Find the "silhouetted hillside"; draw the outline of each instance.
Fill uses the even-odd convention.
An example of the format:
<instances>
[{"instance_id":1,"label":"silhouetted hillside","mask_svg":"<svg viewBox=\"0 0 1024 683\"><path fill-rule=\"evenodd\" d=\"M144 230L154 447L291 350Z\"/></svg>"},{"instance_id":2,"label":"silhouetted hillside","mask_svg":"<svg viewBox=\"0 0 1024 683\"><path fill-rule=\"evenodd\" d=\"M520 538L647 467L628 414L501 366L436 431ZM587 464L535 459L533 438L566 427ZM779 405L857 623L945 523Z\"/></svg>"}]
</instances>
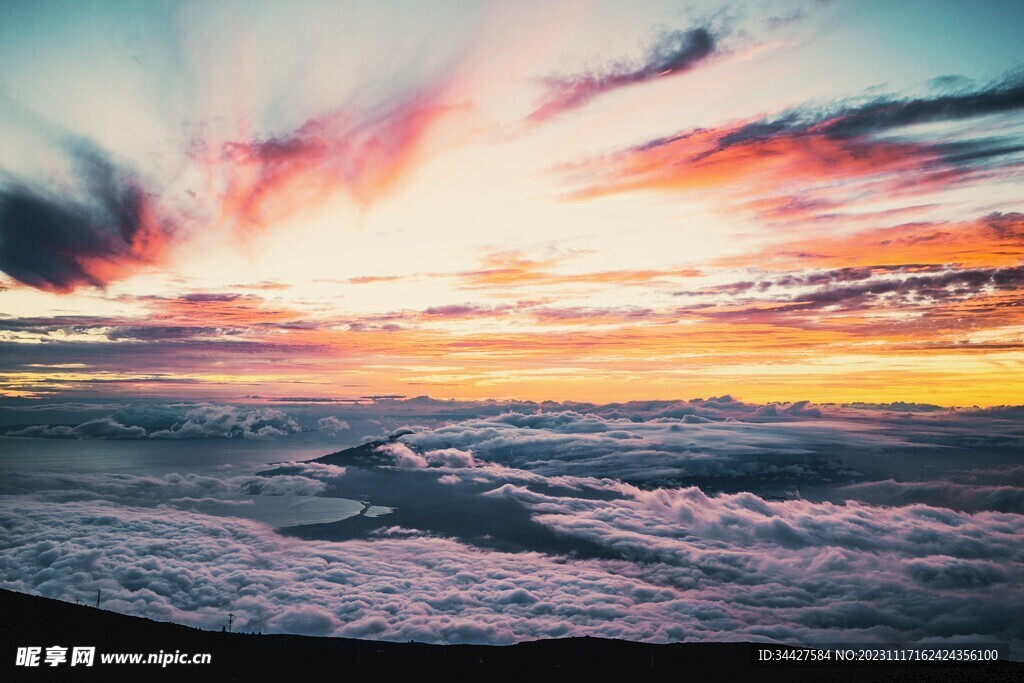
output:
<instances>
[{"instance_id":1,"label":"silhouetted hillside","mask_svg":"<svg viewBox=\"0 0 1024 683\"><path fill-rule=\"evenodd\" d=\"M847 665L840 667L791 666L783 669L751 665L759 645L740 643L695 643L658 645L592 638L576 638L527 642L509 646L435 645L315 637L211 632L0 589L0 635L6 680L106 680L119 668L130 674L179 680L193 672L226 680L268 680L272 677L327 669L347 678L357 674L434 672L449 678L497 674L522 679L540 672L621 675L635 679L670 675L685 680L748 680L752 676L781 676L788 680L923 680L1004 681L1019 678L1024 671L1022 663L994 662L985 664L890 666L882 668ZM31 668L15 666L17 648L27 646L51 647L96 646L96 662L92 668L64 664ZM156 664L102 664L100 658L103 653L171 653L179 650L183 653L211 653L210 665L169 664L165 669Z\"/></svg>"}]
</instances>

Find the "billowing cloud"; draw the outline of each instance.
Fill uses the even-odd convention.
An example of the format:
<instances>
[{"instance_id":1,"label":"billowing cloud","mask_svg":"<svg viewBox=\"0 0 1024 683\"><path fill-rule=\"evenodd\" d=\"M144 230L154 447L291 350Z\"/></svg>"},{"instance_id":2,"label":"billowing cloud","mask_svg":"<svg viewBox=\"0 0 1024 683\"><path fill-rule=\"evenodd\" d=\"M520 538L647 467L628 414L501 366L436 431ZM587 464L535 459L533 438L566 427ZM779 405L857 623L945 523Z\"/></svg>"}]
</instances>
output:
<instances>
[{"instance_id":1,"label":"billowing cloud","mask_svg":"<svg viewBox=\"0 0 1024 683\"><path fill-rule=\"evenodd\" d=\"M861 500L876 504L911 504L917 502L960 510L1014 512L1024 483L1019 474L1005 472L1006 455L1024 443L1013 410L950 410L927 405L897 404L846 407L815 405L805 401L761 405L744 403L727 396L685 401L653 401L499 414L401 430L379 451L389 457L372 462L425 472L437 469L450 485L458 479L479 484L606 489L606 482L624 482L647 488L697 485L712 491L752 491L761 496L841 501ZM949 470L950 458L964 463L963 469Z\"/></svg>"},{"instance_id":2,"label":"billowing cloud","mask_svg":"<svg viewBox=\"0 0 1024 683\"><path fill-rule=\"evenodd\" d=\"M270 408L256 409L244 413L231 406L211 406L199 406L186 412L183 422L176 424L169 429L153 432L150 436L154 438L176 438L240 437L250 439L270 439L299 431L299 427L295 420L282 411Z\"/></svg>"},{"instance_id":3,"label":"billowing cloud","mask_svg":"<svg viewBox=\"0 0 1024 683\"><path fill-rule=\"evenodd\" d=\"M468 468L472 467L476 464L471 451L452 448L441 449L426 451L424 455L428 462L436 463L442 466L457 468Z\"/></svg>"},{"instance_id":4,"label":"billowing cloud","mask_svg":"<svg viewBox=\"0 0 1024 683\"><path fill-rule=\"evenodd\" d=\"M397 468L420 469L430 467L468 468L475 467L475 462L471 451L454 448L447 448L428 450L421 454L413 450L406 444L399 441L394 441L383 444L376 451L391 458Z\"/></svg>"},{"instance_id":5,"label":"billowing cloud","mask_svg":"<svg viewBox=\"0 0 1024 683\"><path fill-rule=\"evenodd\" d=\"M783 420L773 425L724 418L714 405L664 402L650 413L658 416L647 422L628 406L600 408L590 415L570 411L533 414L512 413L411 432L389 447L407 450L410 443L422 454L443 449L471 449L479 459L549 476L564 475L614 479L646 485L671 485L678 482L701 482L718 486L769 487L778 481L797 482L827 478L848 479L859 475L835 459L814 454L826 444L849 446L869 440L880 446L900 443L881 433L868 436L861 430L849 431L837 422L813 425L801 420L820 418L821 413L804 405L749 408L739 403L755 419ZM607 410L617 417L602 417L601 410Z\"/></svg>"},{"instance_id":6,"label":"billowing cloud","mask_svg":"<svg viewBox=\"0 0 1024 683\"><path fill-rule=\"evenodd\" d=\"M201 501L232 502L250 502L251 496L315 496L326 491L328 481L345 475L344 469L315 463L294 466L292 474L273 477L256 476L245 472L248 468L229 468L219 474L177 473L149 475L95 473L88 474L38 473L18 471L5 478L0 490L4 495L23 495L36 500L58 503L102 500L111 503L152 508L169 505L174 506Z\"/></svg>"},{"instance_id":7,"label":"billowing cloud","mask_svg":"<svg viewBox=\"0 0 1024 683\"><path fill-rule=\"evenodd\" d=\"M176 227L167 218L139 177L87 142L77 141L68 146L73 162L73 182L67 187L40 187L7 180L0 188L0 270L25 285L56 292L67 292L83 286L101 287L127 276L142 267L164 260Z\"/></svg>"},{"instance_id":8,"label":"billowing cloud","mask_svg":"<svg viewBox=\"0 0 1024 683\"><path fill-rule=\"evenodd\" d=\"M617 63L604 68L570 75L549 76L543 80L546 92L540 105L527 117L530 122L544 122L568 111L584 106L600 95L628 86L646 82L658 78L687 72L711 56L717 50L716 37L708 27L697 27L687 30L678 30L664 33L648 48L647 53L639 64Z\"/></svg>"},{"instance_id":9,"label":"billowing cloud","mask_svg":"<svg viewBox=\"0 0 1024 683\"><path fill-rule=\"evenodd\" d=\"M138 425L126 426L111 417L106 417L88 421L73 427L63 426L35 425L14 430L8 431L6 435L13 436L89 438L107 439L126 438L142 438L146 436L146 430Z\"/></svg>"},{"instance_id":10,"label":"billowing cloud","mask_svg":"<svg viewBox=\"0 0 1024 683\"><path fill-rule=\"evenodd\" d=\"M917 507L901 509L766 502L748 494L710 498L693 489L644 493L614 503L540 496L506 488L494 494L525 498L544 522L564 533L588 537L621 551L624 560L567 560L535 553L512 554L474 549L448 539L397 530L374 540L331 543L282 538L256 523L177 511L124 508L101 503L66 503L60 508L22 500L3 509L4 548L0 553L0 577L3 587L67 599L101 588L107 609L218 629L230 610L239 629L317 634L406 641L507 643L522 639L588 635L647 641L744 639L792 642L906 642L984 637L1009 643L1018 654L1022 635L1014 607L1021 583L1020 516L991 513L968 515Z\"/></svg>"},{"instance_id":11,"label":"billowing cloud","mask_svg":"<svg viewBox=\"0 0 1024 683\"><path fill-rule=\"evenodd\" d=\"M849 484L839 489L839 493L855 499L879 504L896 505L924 504L951 508L971 512L981 510L991 510L1024 514L1024 488L1007 485L985 485L956 483L948 481L918 481L902 482L889 480Z\"/></svg>"},{"instance_id":12,"label":"billowing cloud","mask_svg":"<svg viewBox=\"0 0 1024 683\"><path fill-rule=\"evenodd\" d=\"M350 427L349 423L332 415L323 418L319 418L317 422L318 428L322 431L332 434L336 434L342 431L347 431Z\"/></svg>"},{"instance_id":13,"label":"billowing cloud","mask_svg":"<svg viewBox=\"0 0 1024 683\"><path fill-rule=\"evenodd\" d=\"M292 416L276 408L205 404L140 404L125 407L109 415L84 422L76 426L58 425L32 425L7 431L8 436L24 436L70 438L136 438L175 439L234 438L268 440L300 432L302 428ZM322 431L339 431L349 426L335 418L322 418L328 421L319 425Z\"/></svg>"},{"instance_id":14,"label":"billowing cloud","mask_svg":"<svg viewBox=\"0 0 1024 683\"><path fill-rule=\"evenodd\" d=\"M1013 607L1024 578L1020 505L1024 473L1015 459L1022 438L1017 407L956 411L912 404L837 406L796 403L758 405L725 396L683 401L650 401L503 412L451 420L452 410L473 408L472 403L415 399L377 404L374 411L437 410L448 417L400 429L386 439L303 463L284 463L258 475L240 467L202 474L11 473L0 487L0 586L67 599L102 589L107 608L217 629L229 610L243 629L397 640L504 643L533 638L589 635L649 641L747 639L760 641L874 643L979 640L1007 642L1020 657L1024 635ZM275 534L257 513L271 499L291 504L336 501L327 518L295 522ZM213 423L227 411L208 409L202 412ZM488 401L476 406L482 413L502 407ZM330 414L355 419L334 404ZM357 496L356 510L340 507Z\"/></svg>"},{"instance_id":15,"label":"billowing cloud","mask_svg":"<svg viewBox=\"0 0 1024 683\"><path fill-rule=\"evenodd\" d=\"M381 453L392 458L397 467L414 469L425 468L429 466L427 460L404 444L399 442L391 442L380 447L376 450Z\"/></svg>"}]
</instances>

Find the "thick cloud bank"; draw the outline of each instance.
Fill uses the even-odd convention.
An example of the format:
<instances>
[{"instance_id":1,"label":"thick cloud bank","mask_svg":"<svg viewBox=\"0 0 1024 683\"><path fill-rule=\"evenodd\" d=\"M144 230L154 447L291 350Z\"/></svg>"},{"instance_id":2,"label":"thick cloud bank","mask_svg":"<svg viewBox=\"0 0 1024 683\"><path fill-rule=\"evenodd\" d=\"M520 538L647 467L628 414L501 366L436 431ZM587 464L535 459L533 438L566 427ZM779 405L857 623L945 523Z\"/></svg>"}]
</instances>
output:
<instances>
[{"instance_id":1,"label":"thick cloud bank","mask_svg":"<svg viewBox=\"0 0 1024 683\"><path fill-rule=\"evenodd\" d=\"M1020 516L997 513L970 515L922 507L901 508L840 507L802 502L768 503L747 493L710 499L694 489L641 493L615 504L541 497L509 486L493 494L524 498L544 522L565 533L583 535L622 551L623 560L566 560L534 553L509 554L477 549L449 540L395 529L372 540L332 543L286 539L253 522L174 511L77 502L59 506L27 501L3 505L0 563L4 587L72 600L102 588L107 608L215 628L233 610L240 628L405 640L504 643L522 639L584 634L652 641L743 638L812 641L903 641L957 639L1021 640L1024 636L1016 607L1024 599Z\"/></svg>"},{"instance_id":2,"label":"thick cloud bank","mask_svg":"<svg viewBox=\"0 0 1024 683\"><path fill-rule=\"evenodd\" d=\"M108 439L133 438L174 439L235 438L270 440L302 431L294 418L281 410L269 407L244 407L201 403L203 404L160 404L125 407L111 414L86 421L74 426L39 424L9 430L6 434L13 436ZM319 420L316 429L333 434L348 428L346 423L332 416Z\"/></svg>"},{"instance_id":3,"label":"thick cloud bank","mask_svg":"<svg viewBox=\"0 0 1024 683\"><path fill-rule=\"evenodd\" d=\"M453 406L427 405L389 438L307 463L287 463L258 474L250 467L175 474L9 472L0 482L0 586L74 601L100 590L109 609L219 629L230 610L243 630L339 635L404 641L506 643L524 639L587 635L650 641L743 640L796 642L1009 642L1015 658L1024 658L1024 629L1018 609L1024 602L1024 473L1018 408L957 411L910 405L814 406L802 403L755 406L724 397L700 401L648 402L600 406L555 404L511 413L483 406L477 415L452 417ZM269 419L315 427L322 414L190 408L174 430L201 429L226 435L242 427L257 434ZM297 501L359 500L363 511L274 526L245 511L251 498ZM153 437L160 416L122 407L115 413ZM327 432L370 419L360 407L325 421ZM402 401L376 424L382 428L410 407Z\"/></svg>"}]
</instances>

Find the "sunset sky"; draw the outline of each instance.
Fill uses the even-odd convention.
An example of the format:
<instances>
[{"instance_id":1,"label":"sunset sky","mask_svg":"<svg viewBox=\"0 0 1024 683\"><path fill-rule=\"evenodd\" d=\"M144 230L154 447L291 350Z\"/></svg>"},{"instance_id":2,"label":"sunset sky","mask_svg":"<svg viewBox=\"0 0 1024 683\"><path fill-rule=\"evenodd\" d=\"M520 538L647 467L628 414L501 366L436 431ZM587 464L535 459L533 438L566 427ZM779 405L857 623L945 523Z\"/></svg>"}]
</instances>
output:
<instances>
[{"instance_id":1,"label":"sunset sky","mask_svg":"<svg viewBox=\"0 0 1024 683\"><path fill-rule=\"evenodd\" d=\"M617 401L730 394L748 401L912 401L961 406L1024 403L1024 67L1021 55L1024 2L779 2L493 2L281 3L5 2L0 15L0 396L35 398L159 397L216 400L401 396Z\"/></svg>"}]
</instances>

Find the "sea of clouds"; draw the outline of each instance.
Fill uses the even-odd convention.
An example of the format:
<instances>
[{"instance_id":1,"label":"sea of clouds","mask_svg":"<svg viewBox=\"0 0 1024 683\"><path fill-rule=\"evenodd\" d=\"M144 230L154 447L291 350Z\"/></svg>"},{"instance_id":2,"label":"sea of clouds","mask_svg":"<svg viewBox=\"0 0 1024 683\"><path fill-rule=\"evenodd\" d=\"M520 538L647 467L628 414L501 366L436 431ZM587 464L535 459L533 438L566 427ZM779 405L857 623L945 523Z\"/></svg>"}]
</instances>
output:
<instances>
[{"instance_id":1,"label":"sea of clouds","mask_svg":"<svg viewBox=\"0 0 1024 683\"><path fill-rule=\"evenodd\" d=\"M0 482L0 587L75 601L101 590L107 609L219 630L230 610L240 630L438 642L508 643L526 639L587 635L648 641L743 640L798 642L1009 642L1016 658L1024 657L1024 543L1024 454L1017 410L937 411L915 407L774 405L766 407L716 399L711 401L581 406L448 417L432 412L407 417L400 435L376 448L377 464L340 467L321 463L291 464L279 474L260 474L255 467L225 467L205 473L142 474L11 471ZM507 552L458 532L440 533L428 525L391 524L388 514L362 536L334 542L314 528L303 537L239 515L203 513L202 504L246 505L255 496L335 496L368 466L396 482L428 482L469 499L481 497L520 509L536 524L586 553L529 549ZM312 426L321 418L297 413L277 419ZM350 423L367 417L339 411L333 419Z\"/></svg>"}]
</instances>

